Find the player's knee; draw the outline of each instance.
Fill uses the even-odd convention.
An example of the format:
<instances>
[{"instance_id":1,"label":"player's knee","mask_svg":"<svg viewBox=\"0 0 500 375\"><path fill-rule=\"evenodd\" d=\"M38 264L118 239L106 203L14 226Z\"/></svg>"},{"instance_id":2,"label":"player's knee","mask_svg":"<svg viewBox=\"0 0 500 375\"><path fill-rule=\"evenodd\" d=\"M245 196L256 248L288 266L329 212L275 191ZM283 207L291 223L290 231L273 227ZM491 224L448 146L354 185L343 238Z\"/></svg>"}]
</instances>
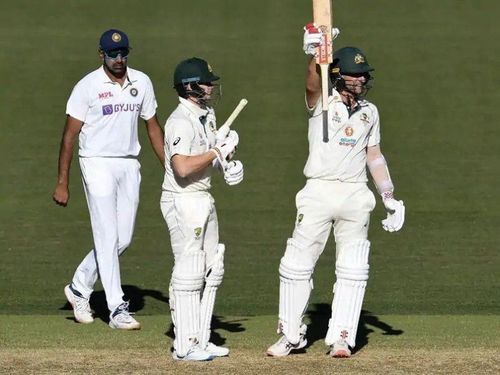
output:
<instances>
[{"instance_id":1,"label":"player's knee","mask_svg":"<svg viewBox=\"0 0 500 375\"><path fill-rule=\"evenodd\" d=\"M196 291L202 289L204 281L204 272L205 254L201 251L196 251L194 252L187 252L178 257L175 262L174 268L172 273L171 286L173 290L184 291Z\"/></svg>"},{"instance_id":2,"label":"player's knee","mask_svg":"<svg viewBox=\"0 0 500 375\"><path fill-rule=\"evenodd\" d=\"M287 240L287 249L280 262L279 271L280 276L286 279L295 280L308 280L311 278L314 267L314 261L310 253L302 245L292 238Z\"/></svg>"},{"instance_id":3,"label":"player's knee","mask_svg":"<svg viewBox=\"0 0 500 375\"><path fill-rule=\"evenodd\" d=\"M369 274L369 262L368 262L370 247L370 242L367 240L356 240L339 244L337 251L336 272L337 278L356 281L367 281Z\"/></svg>"}]
</instances>

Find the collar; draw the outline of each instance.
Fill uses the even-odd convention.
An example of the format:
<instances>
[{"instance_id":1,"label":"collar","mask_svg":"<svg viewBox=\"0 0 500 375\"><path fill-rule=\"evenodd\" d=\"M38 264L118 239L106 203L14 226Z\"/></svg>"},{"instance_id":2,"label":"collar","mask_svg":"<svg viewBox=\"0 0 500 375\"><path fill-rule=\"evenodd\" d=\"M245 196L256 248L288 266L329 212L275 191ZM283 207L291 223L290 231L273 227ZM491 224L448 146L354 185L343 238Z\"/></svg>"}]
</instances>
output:
<instances>
[{"instance_id":1,"label":"collar","mask_svg":"<svg viewBox=\"0 0 500 375\"><path fill-rule=\"evenodd\" d=\"M209 112L209 110L208 109L204 109L195 104L188 100L181 97L179 97L179 101L181 106L185 109L185 112L191 115L197 119L198 121L202 117L206 117Z\"/></svg>"},{"instance_id":2,"label":"collar","mask_svg":"<svg viewBox=\"0 0 500 375\"><path fill-rule=\"evenodd\" d=\"M134 73L133 69L129 69L129 67L127 67L126 72L126 86L136 82L137 80ZM106 73L104 69L104 65L103 67L102 64L99 70L102 78L103 83L109 83L114 84L117 83L111 80L111 79Z\"/></svg>"}]
</instances>

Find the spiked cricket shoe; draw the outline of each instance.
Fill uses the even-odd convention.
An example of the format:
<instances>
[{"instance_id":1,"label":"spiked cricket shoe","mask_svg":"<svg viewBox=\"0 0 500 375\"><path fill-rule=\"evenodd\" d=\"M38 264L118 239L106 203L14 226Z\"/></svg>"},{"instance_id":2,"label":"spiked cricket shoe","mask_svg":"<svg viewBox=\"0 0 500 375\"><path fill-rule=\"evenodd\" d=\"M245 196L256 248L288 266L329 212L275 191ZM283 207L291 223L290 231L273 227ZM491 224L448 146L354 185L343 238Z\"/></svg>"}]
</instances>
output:
<instances>
[{"instance_id":1,"label":"spiked cricket shoe","mask_svg":"<svg viewBox=\"0 0 500 375\"><path fill-rule=\"evenodd\" d=\"M307 340L304 335L300 335L300 339L297 344L293 344L289 342L284 334L276 343L269 347L266 353L267 355L277 357L287 356L292 350L298 350L304 348L307 344Z\"/></svg>"},{"instance_id":2,"label":"spiked cricket shoe","mask_svg":"<svg viewBox=\"0 0 500 375\"><path fill-rule=\"evenodd\" d=\"M179 356L176 351L175 348L172 354L172 356L174 360L190 361L211 361L214 357L214 355L205 350L201 349L198 345L191 347L188 351L185 356Z\"/></svg>"},{"instance_id":3,"label":"spiked cricket shoe","mask_svg":"<svg viewBox=\"0 0 500 375\"><path fill-rule=\"evenodd\" d=\"M70 285L72 284L67 284L64 289L64 293L68 301L73 308L74 317L77 322L85 324L93 323L94 319L92 315L92 311L90 307L89 300L88 298L82 297L84 296Z\"/></svg>"},{"instance_id":4,"label":"spiked cricket shoe","mask_svg":"<svg viewBox=\"0 0 500 375\"><path fill-rule=\"evenodd\" d=\"M221 346L218 346L214 344L209 342L205 350L213 356L216 357L221 357L228 356L229 354L229 349Z\"/></svg>"},{"instance_id":5,"label":"spiked cricket shoe","mask_svg":"<svg viewBox=\"0 0 500 375\"><path fill-rule=\"evenodd\" d=\"M336 342L331 346L330 356L336 358L348 358L351 356L351 352L347 343L345 340L340 340Z\"/></svg>"},{"instance_id":6,"label":"spiked cricket shoe","mask_svg":"<svg viewBox=\"0 0 500 375\"><path fill-rule=\"evenodd\" d=\"M137 330L141 328L140 323L134 319L129 311L129 302L124 302L118 306L110 315L110 319L109 326L114 329L133 330Z\"/></svg>"}]
</instances>

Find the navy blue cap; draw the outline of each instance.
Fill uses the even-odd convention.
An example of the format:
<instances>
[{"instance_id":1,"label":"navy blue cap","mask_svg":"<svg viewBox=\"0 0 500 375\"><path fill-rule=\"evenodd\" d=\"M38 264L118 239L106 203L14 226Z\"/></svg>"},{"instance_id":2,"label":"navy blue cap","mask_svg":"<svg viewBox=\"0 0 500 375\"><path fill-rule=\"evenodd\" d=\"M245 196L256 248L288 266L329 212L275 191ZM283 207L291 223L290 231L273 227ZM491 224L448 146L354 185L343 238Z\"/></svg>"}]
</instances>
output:
<instances>
[{"instance_id":1,"label":"navy blue cap","mask_svg":"<svg viewBox=\"0 0 500 375\"><path fill-rule=\"evenodd\" d=\"M106 30L102 35L100 39L99 45L101 49L105 52L121 49L129 49L129 41L127 35L122 31L115 29Z\"/></svg>"}]
</instances>

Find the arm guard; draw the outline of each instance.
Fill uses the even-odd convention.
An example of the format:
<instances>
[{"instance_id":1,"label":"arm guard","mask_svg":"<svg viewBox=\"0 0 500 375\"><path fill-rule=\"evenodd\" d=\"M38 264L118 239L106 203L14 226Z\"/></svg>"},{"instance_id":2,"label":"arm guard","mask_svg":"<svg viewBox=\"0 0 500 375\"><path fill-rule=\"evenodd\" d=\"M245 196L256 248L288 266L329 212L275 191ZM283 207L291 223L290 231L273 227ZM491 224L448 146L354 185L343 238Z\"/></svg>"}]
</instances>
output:
<instances>
[{"instance_id":1,"label":"arm guard","mask_svg":"<svg viewBox=\"0 0 500 375\"><path fill-rule=\"evenodd\" d=\"M380 156L374 159L367 162L368 168L380 195L385 199L389 198L393 198L394 185L393 185L387 165L387 163L382 154Z\"/></svg>"}]
</instances>

